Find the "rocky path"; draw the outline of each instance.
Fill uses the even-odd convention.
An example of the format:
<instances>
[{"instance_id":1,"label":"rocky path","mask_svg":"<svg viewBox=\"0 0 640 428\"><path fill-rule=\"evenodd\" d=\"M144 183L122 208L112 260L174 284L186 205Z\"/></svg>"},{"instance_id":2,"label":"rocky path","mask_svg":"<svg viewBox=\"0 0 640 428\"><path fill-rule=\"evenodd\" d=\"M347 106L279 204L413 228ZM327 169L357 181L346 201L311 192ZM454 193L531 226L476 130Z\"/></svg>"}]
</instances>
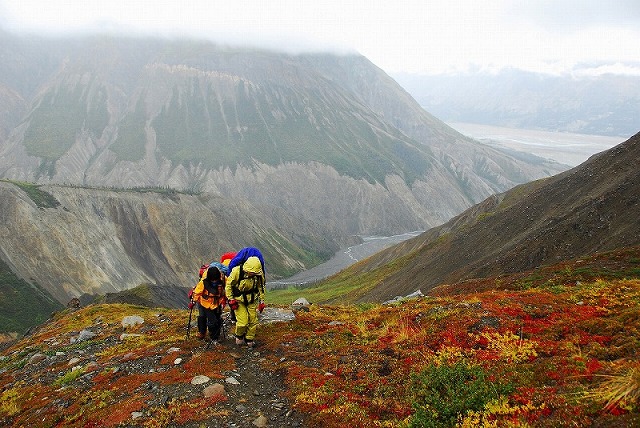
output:
<instances>
[{"instance_id":1,"label":"rocky path","mask_svg":"<svg viewBox=\"0 0 640 428\"><path fill-rule=\"evenodd\" d=\"M217 427L239 428L246 427L305 427L305 420L303 415L292 409L291 404L284 396L285 386L283 373L267 370L263 364L265 359L260 344L259 337L254 349L236 345L232 333L233 327L227 319L225 323L227 336L220 344L212 345L206 342L193 352L224 352L233 357L235 361L236 369L223 373L226 378L218 384L217 388L223 387L227 400L215 405L219 408L224 408L227 415L218 419L183 426L188 428ZM261 317L261 322L286 321L293 317L292 312L276 309L269 309Z\"/></svg>"},{"instance_id":2,"label":"rocky path","mask_svg":"<svg viewBox=\"0 0 640 428\"><path fill-rule=\"evenodd\" d=\"M225 427L305 427L303 416L292 409L287 399L282 396L285 387L283 378L281 374L267 370L261 365L261 351L257 348L251 351L245 347L241 349L237 348L233 345L229 345L231 355L236 356L236 369L229 373L226 381L225 390L228 396L228 401L223 404L229 412ZM229 338L228 343L234 343Z\"/></svg>"}]
</instances>

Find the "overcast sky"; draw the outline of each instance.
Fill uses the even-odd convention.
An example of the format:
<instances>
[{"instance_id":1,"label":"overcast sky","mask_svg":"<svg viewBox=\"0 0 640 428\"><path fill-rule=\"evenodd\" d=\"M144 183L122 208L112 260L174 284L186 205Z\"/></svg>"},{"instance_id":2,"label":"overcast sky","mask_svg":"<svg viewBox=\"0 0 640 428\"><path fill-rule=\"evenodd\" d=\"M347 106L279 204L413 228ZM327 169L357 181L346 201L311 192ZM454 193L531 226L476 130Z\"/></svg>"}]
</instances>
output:
<instances>
[{"instance_id":1,"label":"overcast sky","mask_svg":"<svg viewBox=\"0 0 640 428\"><path fill-rule=\"evenodd\" d=\"M46 33L100 31L177 36L202 37L225 43L253 44L263 47L275 47L291 52L322 49L343 52L358 51L388 73L407 72L433 73L464 70L493 69L509 66L536 71L561 72L596 64L606 64L600 70L640 74L640 0L353 0L41 0L0 0L0 26L7 30Z\"/></svg>"}]
</instances>

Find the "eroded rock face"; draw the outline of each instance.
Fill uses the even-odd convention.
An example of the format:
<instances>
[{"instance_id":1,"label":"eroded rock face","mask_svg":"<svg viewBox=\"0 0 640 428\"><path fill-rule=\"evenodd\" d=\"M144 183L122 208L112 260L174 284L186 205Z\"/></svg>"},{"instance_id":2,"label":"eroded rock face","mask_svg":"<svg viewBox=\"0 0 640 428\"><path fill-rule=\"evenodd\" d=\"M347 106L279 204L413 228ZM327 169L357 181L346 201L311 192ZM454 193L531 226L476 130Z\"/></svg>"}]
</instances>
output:
<instances>
[{"instance_id":1,"label":"eroded rock face","mask_svg":"<svg viewBox=\"0 0 640 428\"><path fill-rule=\"evenodd\" d=\"M465 205L464 199L433 210L425 205L418 181L413 192L399 177L388 177L386 186L342 176L326 165L287 164L277 167L262 166L254 170L238 168L235 173L213 172L207 175L207 192L196 196L174 192L116 191L49 185L40 188L58 201L56 206L39 207L27 194L14 184L0 182L0 249L3 258L20 277L38 282L63 304L84 294L102 294L126 290L142 284L155 284L191 287L195 278L194 273L202 263L217 259L219 254L248 245L259 235L261 249L268 255L270 279L291 275L329 258L355 235L390 235L408 230L420 230L439 223Z\"/></svg>"},{"instance_id":2,"label":"eroded rock face","mask_svg":"<svg viewBox=\"0 0 640 428\"><path fill-rule=\"evenodd\" d=\"M141 284L173 285L191 287L196 280L197 269L202 263L217 259L224 252L242 247L257 234L264 236L266 241L277 237L282 246L278 251L265 247L264 251L270 262L270 274L275 278L282 271L304 269L304 263L295 254L300 250L299 241L310 246L301 250L311 258L313 249L330 256L340 247L326 228L302 219L295 221L288 217L289 224L286 228L247 206L220 197L134 192L122 192L51 186L42 187L59 202L59 206L42 208L14 184L0 182L0 254L14 272L26 280L38 283L62 303L84 294L102 294L130 289ZM288 235L276 235L276 230L287 230Z\"/></svg>"}]
</instances>

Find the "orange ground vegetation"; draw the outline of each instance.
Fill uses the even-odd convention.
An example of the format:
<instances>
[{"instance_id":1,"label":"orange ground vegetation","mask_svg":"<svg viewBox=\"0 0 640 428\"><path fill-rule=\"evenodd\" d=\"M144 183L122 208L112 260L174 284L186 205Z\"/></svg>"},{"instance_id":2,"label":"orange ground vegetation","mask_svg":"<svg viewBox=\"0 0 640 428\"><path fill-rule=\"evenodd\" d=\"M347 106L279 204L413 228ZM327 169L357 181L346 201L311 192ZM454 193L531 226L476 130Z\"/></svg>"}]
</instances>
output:
<instances>
[{"instance_id":1,"label":"orange ground vegetation","mask_svg":"<svg viewBox=\"0 0 640 428\"><path fill-rule=\"evenodd\" d=\"M299 313L295 322L270 325L261 335L269 339L270 363L273 368L287 370L290 397L299 409L310 414L312 423L322 427L409 426L561 427L578 426L623 427L640 426L640 279L640 258L634 253L625 255L623 263L617 253L587 261L583 260L517 276L477 281L472 290L441 295L391 306L333 307L313 306L308 313ZM482 407L460 412L454 424L423 423L415 418L416 409L426 409L436 420L441 410L420 404L415 385L416 375L431 367L453 367L457 364L480 368L490 383L509 386L511 392L484 403ZM602 265L608 268L601 273L606 280L595 279ZM622 270L629 279L620 278Z\"/></svg>"},{"instance_id":2,"label":"orange ground vegetation","mask_svg":"<svg viewBox=\"0 0 640 428\"><path fill-rule=\"evenodd\" d=\"M309 426L346 427L458 426L463 427L640 427L640 256L635 252L603 255L508 277L469 281L457 287L439 287L438 295L395 305L329 306L312 305L309 312L298 312L295 321L261 325L258 337L266 368L285 375L288 397L298 410L308 414ZM194 341L184 341L187 310L150 309L125 305L99 305L60 313L33 334L2 352L0 363L0 422L16 426L49 427L136 426L131 412L148 411L157 416L151 421L147 418L144 426L193 426L221 412L214 404L203 405L202 399L175 398L161 403L153 394L153 385L183 385L191 380L196 368L216 358L217 366L209 365L205 374L213 379L234 368L234 360L225 346L202 353ZM124 315L141 315L145 323L124 329L120 323ZM50 356L63 355L54 363L43 365L29 359L37 352ZM72 343L72 337L88 327L97 335L86 342ZM68 364L69 355L84 355L76 372ZM176 357L185 359L181 364L174 364ZM123 337L123 333L139 336Z\"/></svg>"}]
</instances>

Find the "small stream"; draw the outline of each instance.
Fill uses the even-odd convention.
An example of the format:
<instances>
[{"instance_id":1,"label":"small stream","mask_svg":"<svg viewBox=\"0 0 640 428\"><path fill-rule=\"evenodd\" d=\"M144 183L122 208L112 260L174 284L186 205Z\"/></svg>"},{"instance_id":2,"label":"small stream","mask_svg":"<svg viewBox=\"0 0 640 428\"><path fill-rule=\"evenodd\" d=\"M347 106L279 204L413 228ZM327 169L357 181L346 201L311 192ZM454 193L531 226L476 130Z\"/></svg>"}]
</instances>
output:
<instances>
[{"instance_id":1,"label":"small stream","mask_svg":"<svg viewBox=\"0 0 640 428\"><path fill-rule=\"evenodd\" d=\"M381 236L372 236L362 237L363 243L357 245L351 246L336 253L333 258L322 264L310 269L296 274L288 278L275 281L267 281L267 288L279 288L286 287L290 285L301 285L313 283L321 280L339 271L348 267L357 262L389 247L396 244L419 235L425 231L416 231L387 237Z\"/></svg>"}]
</instances>

